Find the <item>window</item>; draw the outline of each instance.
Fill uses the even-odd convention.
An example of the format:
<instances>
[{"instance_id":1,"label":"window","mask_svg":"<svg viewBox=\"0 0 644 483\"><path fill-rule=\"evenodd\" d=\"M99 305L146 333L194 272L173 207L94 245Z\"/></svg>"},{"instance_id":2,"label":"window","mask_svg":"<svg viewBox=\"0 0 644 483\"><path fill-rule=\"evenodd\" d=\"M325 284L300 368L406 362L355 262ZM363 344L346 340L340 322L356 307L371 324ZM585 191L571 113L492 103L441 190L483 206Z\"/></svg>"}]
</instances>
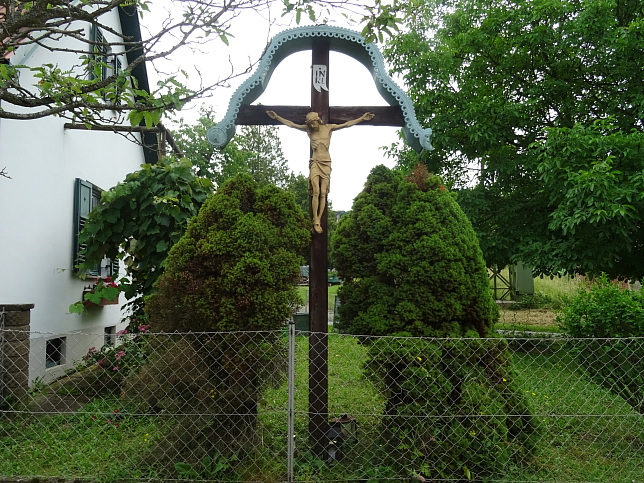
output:
<instances>
[{"instance_id":1,"label":"window","mask_svg":"<svg viewBox=\"0 0 644 483\"><path fill-rule=\"evenodd\" d=\"M91 50L90 75L90 79L95 80L102 80L118 72L122 69L121 62L117 54L113 54L109 45L101 29L93 25L90 32Z\"/></svg>"},{"instance_id":2,"label":"window","mask_svg":"<svg viewBox=\"0 0 644 483\"><path fill-rule=\"evenodd\" d=\"M90 32L90 57L89 68L90 80L96 80L101 81L121 71L122 65L118 54L113 53L101 29L93 25ZM120 104L120 95L122 91L117 82L103 92L103 99L112 102L117 105Z\"/></svg>"},{"instance_id":3,"label":"window","mask_svg":"<svg viewBox=\"0 0 644 483\"><path fill-rule=\"evenodd\" d=\"M112 347L115 346L116 338L116 326L112 326L108 327L105 327L104 332L104 346Z\"/></svg>"},{"instance_id":4,"label":"window","mask_svg":"<svg viewBox=\"0 0 644 483\"><path fill-rule=\"evenodd\" d=\"M99 202L102 190L88 181L77 178L75 182L74 205L74 215L73 252L73 271L79 275L78 266L86 260L81 251L86 247L78 242L78 237L86 222L90 213ZM106 277L110 276L114 278L118 273L118 262L106 258L89 269L85 273L86 276L95 277Z\"/></svg>"},{"instance_id":5,"label":"window","mask_svg":"<svg viewBox=\"0 0 644 483\"><path fill-rule=\"evenodd\" d=\"M46 341L45 354L45 364L46 368L50 368L58 366L64 364L65 342L66 337L61 337L52 339Z\"/></svg>"}]
</instances>

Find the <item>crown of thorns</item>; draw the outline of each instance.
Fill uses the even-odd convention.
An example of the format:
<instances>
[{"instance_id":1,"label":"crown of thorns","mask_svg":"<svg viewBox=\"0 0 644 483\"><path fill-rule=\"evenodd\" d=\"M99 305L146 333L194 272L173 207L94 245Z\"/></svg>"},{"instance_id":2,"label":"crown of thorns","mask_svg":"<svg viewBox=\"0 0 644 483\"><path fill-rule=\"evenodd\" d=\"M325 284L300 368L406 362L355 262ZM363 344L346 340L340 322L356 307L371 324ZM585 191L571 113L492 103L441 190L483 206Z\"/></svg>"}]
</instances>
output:
<instances>
[{"instance_id":1,"label":"crown of thorns","mask_svg":"<svg viewBox=\"0 0 644 483\"><path fill-rule=\"evenodd\" d=\"M306 116L305 124L310 124L311 122L316 120L321 122L321 120L319 116L316 112L309 112Z\"/></svg>"}]
</instances>

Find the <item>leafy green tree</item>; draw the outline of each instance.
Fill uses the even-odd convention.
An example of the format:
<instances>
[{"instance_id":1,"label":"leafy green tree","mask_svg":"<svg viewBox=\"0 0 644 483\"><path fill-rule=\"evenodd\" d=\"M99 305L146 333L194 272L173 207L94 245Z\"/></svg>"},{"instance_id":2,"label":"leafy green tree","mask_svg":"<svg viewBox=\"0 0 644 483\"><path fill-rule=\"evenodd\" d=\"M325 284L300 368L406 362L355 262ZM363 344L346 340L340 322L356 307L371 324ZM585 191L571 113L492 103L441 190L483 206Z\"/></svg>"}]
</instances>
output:
<instances>
[{"instance_id":1,"label":"leafy green tree","mask_svg":"<svg viewBox=\"0 0 644 483\"><path fill-rule=\"evenodd\" d=\"M551 273L562 269L592 274L604 271L616 276L640 279L644 273L644 145L644 131L634 129L628 133L619 128L614 118L606 118L586 126L578 124L571 128L549 129L546 141L534 146L540 183L548 188L549 199L542 198L549 212L547 229L533 238L539 247L520 245L517 256L531 260L542 271Z\"/></svg>"},{"instance_id":2,"label":"leafy green tree","mask_svg":"<svg viewBox=\"0 0 644 483\"><path fill-rule=\"evenodd\" d=\"M289 170L287 161L283 154L277 128L273 126L242 126L239 133L233 140L234 144L231 148L237 148L250 174L256 182L273 184L282 188L287 188L293 178L293 174Z\"/></svg>"},{"instance_id":3,"label":"leafy green tree","mask_svg":"<svg viewBox=\"0 0 644 483\"><path fill-rule=\"evenodd\" d=\"M183 155L192 161L196 168L198 175L208 177L218 186L240 173L247 172L259 183L269 183L286 189L296 182L296 177L289 171L287 161L284 157L277 129L273 126L242 126L237 134L223 150L218 150L206 140L206 133L214 124L214 110L202 107L198 120L193 124L185 123L183 119L179 121L177 129L173 131L173 136Z\"/></svg>"},{"instance_id":4,"label":"leafy green tree","mask_svg":"<svg viewBox=\"0 0 644 483\"><path fill-rule=\"evenodd\" d=\"M294 195L297 204L301 209L305 213L309 214L310 196L308 190L309 179L305 176L300 173L292 178L292 180L286 189Z\"/></svg>"},{"instance_id":5,"label":"leafy green tree","mask_svg":"<svg viewBox=\"0 0 644 483\"><path fill-rule=\"evenodd\" d=\"M212 184L208 179L195 176L190 162L185 159L178 162L165 157L156 165L142 165L140 170L126 176L125 180L103 194L98 205L93 209L79 237L79 243L84 246L81 253L85 260L81 270L86 266L90 267L105 257L124 260L125 273L119 281L119 286L129 300L128 305L133 314L142 315L145 298L153 293L156 281L163 272L165 260L171 247L180 239L190 218L194 216L213 189Z\"/></svg>"},{"instance_id":6,"label":"leafy green tree","mask_svg":"<svg viewBox=\"0 0 644 483\"><path fill-rule=\"evenodd\" d=\"M202 107L199 112L199 118L193 123L187 123L182 117L177 123L177 127L172 130L173 137L182 154L193 162L197 175L210 178L215 185L219 186L229 179L247 170L242 156L237 155L239 151L231 141L225 150L220 151L207 141L206 136L207 131L216 124L215 120L215 113L212 108Z\"/></svg>"},{"instance_id":7,"label":"leafy green tree","mask_svg":"<svg viewBox=\"0 0 644 483\"><path fill-rule=\"evenodd\" d=\"M393 455L391 464L425 479L481 481L500 476L535 451L538 440L538 429L514 377L506 340L494 338L485 339L498 317L498 310L491 296L485 264L472 226L440 178L430 174L420 163L408 177L380 165L373 169L363 191L356 197L352 212L342 217L332 242L332 254L339 276L345 281L339 292L340 330L363 336L368 345L367 374L381 389L386 399L386 427L382 442L386 455Z\"/></svg>"},{"instance_id":8,"label":"leafy green tree","mask_svg":"<svg viewBox=\"0 0 644 483\"><path fill-rule=\"evenodd\" d=\"M300 0L242 0L235 2L222 2L214 0L186 0L171 3L171 7L164 13L162 7L147 0L100 0L76 3L2 0L0 4L0 86L0 118L22 120L34 119L55 115L90 124L116 124L128 116L133 126L143 121L148 126L158 123L164 112L181 108L186 102L208 94L234 77L234 73L211 84L201 83L198 87L188 88L185 73L179 71L165 75L154 90L135 81L137 71L145 69L144 63L154 64L177 54L180 49L200 48L207 38L218 39L224 46L228 44L231 26L242 12L249 10L266 11L271 5L278 5L284 15L294 17L298 25L304 18L322 23L333 11L358 16L362 7L354 1ZM156 16L163 16L157 28L141 29L144 36L139 38L138 25L130 31L121 32L110 24L108 14L119 9L124 19L142 15L146 21L152 10ZM11 63L13 53L41 45L52 53L52 63L34 66ZM86 34L92 29L98 29L105 34L99 37ZM59 59L67 57L71 61L59 63Z\"/></svg>"},{"instance_id":9,"label":"leafy green tree","mask_svg":"<svg viewBox=\"0 0 644 483\"><path fill-rule=\"evenodd\" d=\"M165 273L159 279L157 292L151 296L146 308L155 337L149 362L129 381L125 391L127 397L144 406L193 415L179 419L178 432L170 435L167 444L179 445L190 463L216 451L229 456L252 442L256 420L257 404L263 388L283 375L285 348L281 331L299 299L295 286L301 262L298 252L311 239L305 216L296 205L291 194L272 185L260 185L245 173L226 182L207 200L182 237L169 253Z\"/></svg>"},{"instance_id":10,"label":"leafy green tree","mask_svg":"<svg viewBox=\"0 0 644 483\"><path fill-rule=\"evenodd\" d=\"M644 53L642 34L644 11L641 3L627 0L537 0L530 2L459 0L448 4L439 0L423 2L398 2L394 10L405 19L403 32L389 40L385 55L395 72L403 75L420 121L434 128L436 150L422 158L430 170L445 175L453 186L464 189L458 199L477 231L487 263L501 265L517 259L546 274L562 271L598 273L603 270L614 275L642 276L644 203L642 196L644 89L638 69L633 68ZM608 244L606 237L613 226L615 230Z\"/></svg>"}]
</instances>

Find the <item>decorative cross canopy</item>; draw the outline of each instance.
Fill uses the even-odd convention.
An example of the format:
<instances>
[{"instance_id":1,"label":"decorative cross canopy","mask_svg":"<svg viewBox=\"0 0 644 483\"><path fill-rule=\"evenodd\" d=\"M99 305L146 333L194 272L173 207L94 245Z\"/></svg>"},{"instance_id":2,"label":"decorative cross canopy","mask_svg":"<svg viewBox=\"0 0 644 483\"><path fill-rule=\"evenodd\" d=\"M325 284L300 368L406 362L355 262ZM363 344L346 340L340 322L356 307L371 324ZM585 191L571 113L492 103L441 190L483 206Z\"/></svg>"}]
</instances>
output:
<instances>
[{"instance_id":1,"label":"decorative cross canopy","mask_svg":"<svg viewBox=\"0 0 644 483\"><path fill-rule=\"evenodd\" d=\"M358 117L366 111L376 114L374 119L363 123L369 125L402 127L406 142L417 151L433 149L430 143L431 129L423 129L418 123L413 106L409 98L386 73L382 56L375 44L369 43L357 32L342 28L323 25L312 27L303 27L287 30L277 35L268 45L254 74L237 89L231 98L227 112L223 120L207 132L207 138L209 142L219 148L225 147L234 135L236 125L257 125L278 124L278 122L266 117L266 110L276 110L286 118L303 120L306 114L313 109L308 106L271 106L251 105L265 90L275 69L282 60L294 53L311 49L315 41L324 40L328 42L328 49L348 55L363 64L371 73L378 91L389 106L355 107L329 107L328 117L325 122L340 124ZM326 85L322 81L318 90L325 89ZM322 79L326 78L326 72L319 72ZM319 113L323 119L327 117L327 113Z\"/></svg>"}]
</instances>

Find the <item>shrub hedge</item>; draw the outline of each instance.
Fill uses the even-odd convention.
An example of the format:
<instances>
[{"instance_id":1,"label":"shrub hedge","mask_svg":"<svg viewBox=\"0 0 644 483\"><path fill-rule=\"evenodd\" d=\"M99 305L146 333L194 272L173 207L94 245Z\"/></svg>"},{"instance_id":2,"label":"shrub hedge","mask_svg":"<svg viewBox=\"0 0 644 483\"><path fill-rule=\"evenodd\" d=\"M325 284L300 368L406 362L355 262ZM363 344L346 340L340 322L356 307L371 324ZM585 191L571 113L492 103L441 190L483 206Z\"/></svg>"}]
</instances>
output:
<instances>
[{"instance_id":1,"label":"shrub hedge","mask_svg":"<svg viewBox=\"0 0 644 483\"><path fill-rule=\"evenodd\" d=\"M272 185L260 186L248 175L243 174L226 182L214 195L208 198L195 218L190 221L186 232L170 251L164 273L159 279L156 291L146 303L152 333L150 358L137 374L128 379L124 393L129 400L152 410L181 415L169 439L161 444L155 459L164 454L182 454L187 464L197 463L205 455L238 456L252 446L256 422L257 403L264 388L284 374L285 342L275 331L283 326L300 300L295 288L301 262L298 254L309 240L308 222L290 194ZM176 332L187 333L182 338L164 336Z\"/></svg>"},{"instance_id":2,"label":"shrub hedge","mask_svg":"<svg viewBox=\"0 0 644 483\"><path fill-rule=\"evenodd\" d=\"M591 338L596 340L579 342L572 340L570 343L581 369L589 378L622 398L638 412L644 415L644 325L644 295L640 292L631 291L608 279L606 275L602 275L596 280L579 288L578 293L564 309L557 319L567 334L573 338Z\"/></svg>"},{"instance_id":3,"label":"shrub hedge","mask_svg":"<svg viewBox=\"0 0 644 483\"><path fill-rule=\"evenodd\" d=\"M364 189L355 200L352 212L341 219L332 241L332 257L340 277L345 281L340 290L339 330L363 336L368 348L367 374L382 390L387 400L382 444L389 446L390 464L430 481L478 480L500 475L536 451L537 427L521 392L514 386L510 358L505 342L498 339L486 339L498 317L498 310L490 291L486 267L472 226L440 179L419 165L408 177L380 165L371 172ZM410 336L400 339L378 338L385 335Z\"/></svg>"}]
</instances>

